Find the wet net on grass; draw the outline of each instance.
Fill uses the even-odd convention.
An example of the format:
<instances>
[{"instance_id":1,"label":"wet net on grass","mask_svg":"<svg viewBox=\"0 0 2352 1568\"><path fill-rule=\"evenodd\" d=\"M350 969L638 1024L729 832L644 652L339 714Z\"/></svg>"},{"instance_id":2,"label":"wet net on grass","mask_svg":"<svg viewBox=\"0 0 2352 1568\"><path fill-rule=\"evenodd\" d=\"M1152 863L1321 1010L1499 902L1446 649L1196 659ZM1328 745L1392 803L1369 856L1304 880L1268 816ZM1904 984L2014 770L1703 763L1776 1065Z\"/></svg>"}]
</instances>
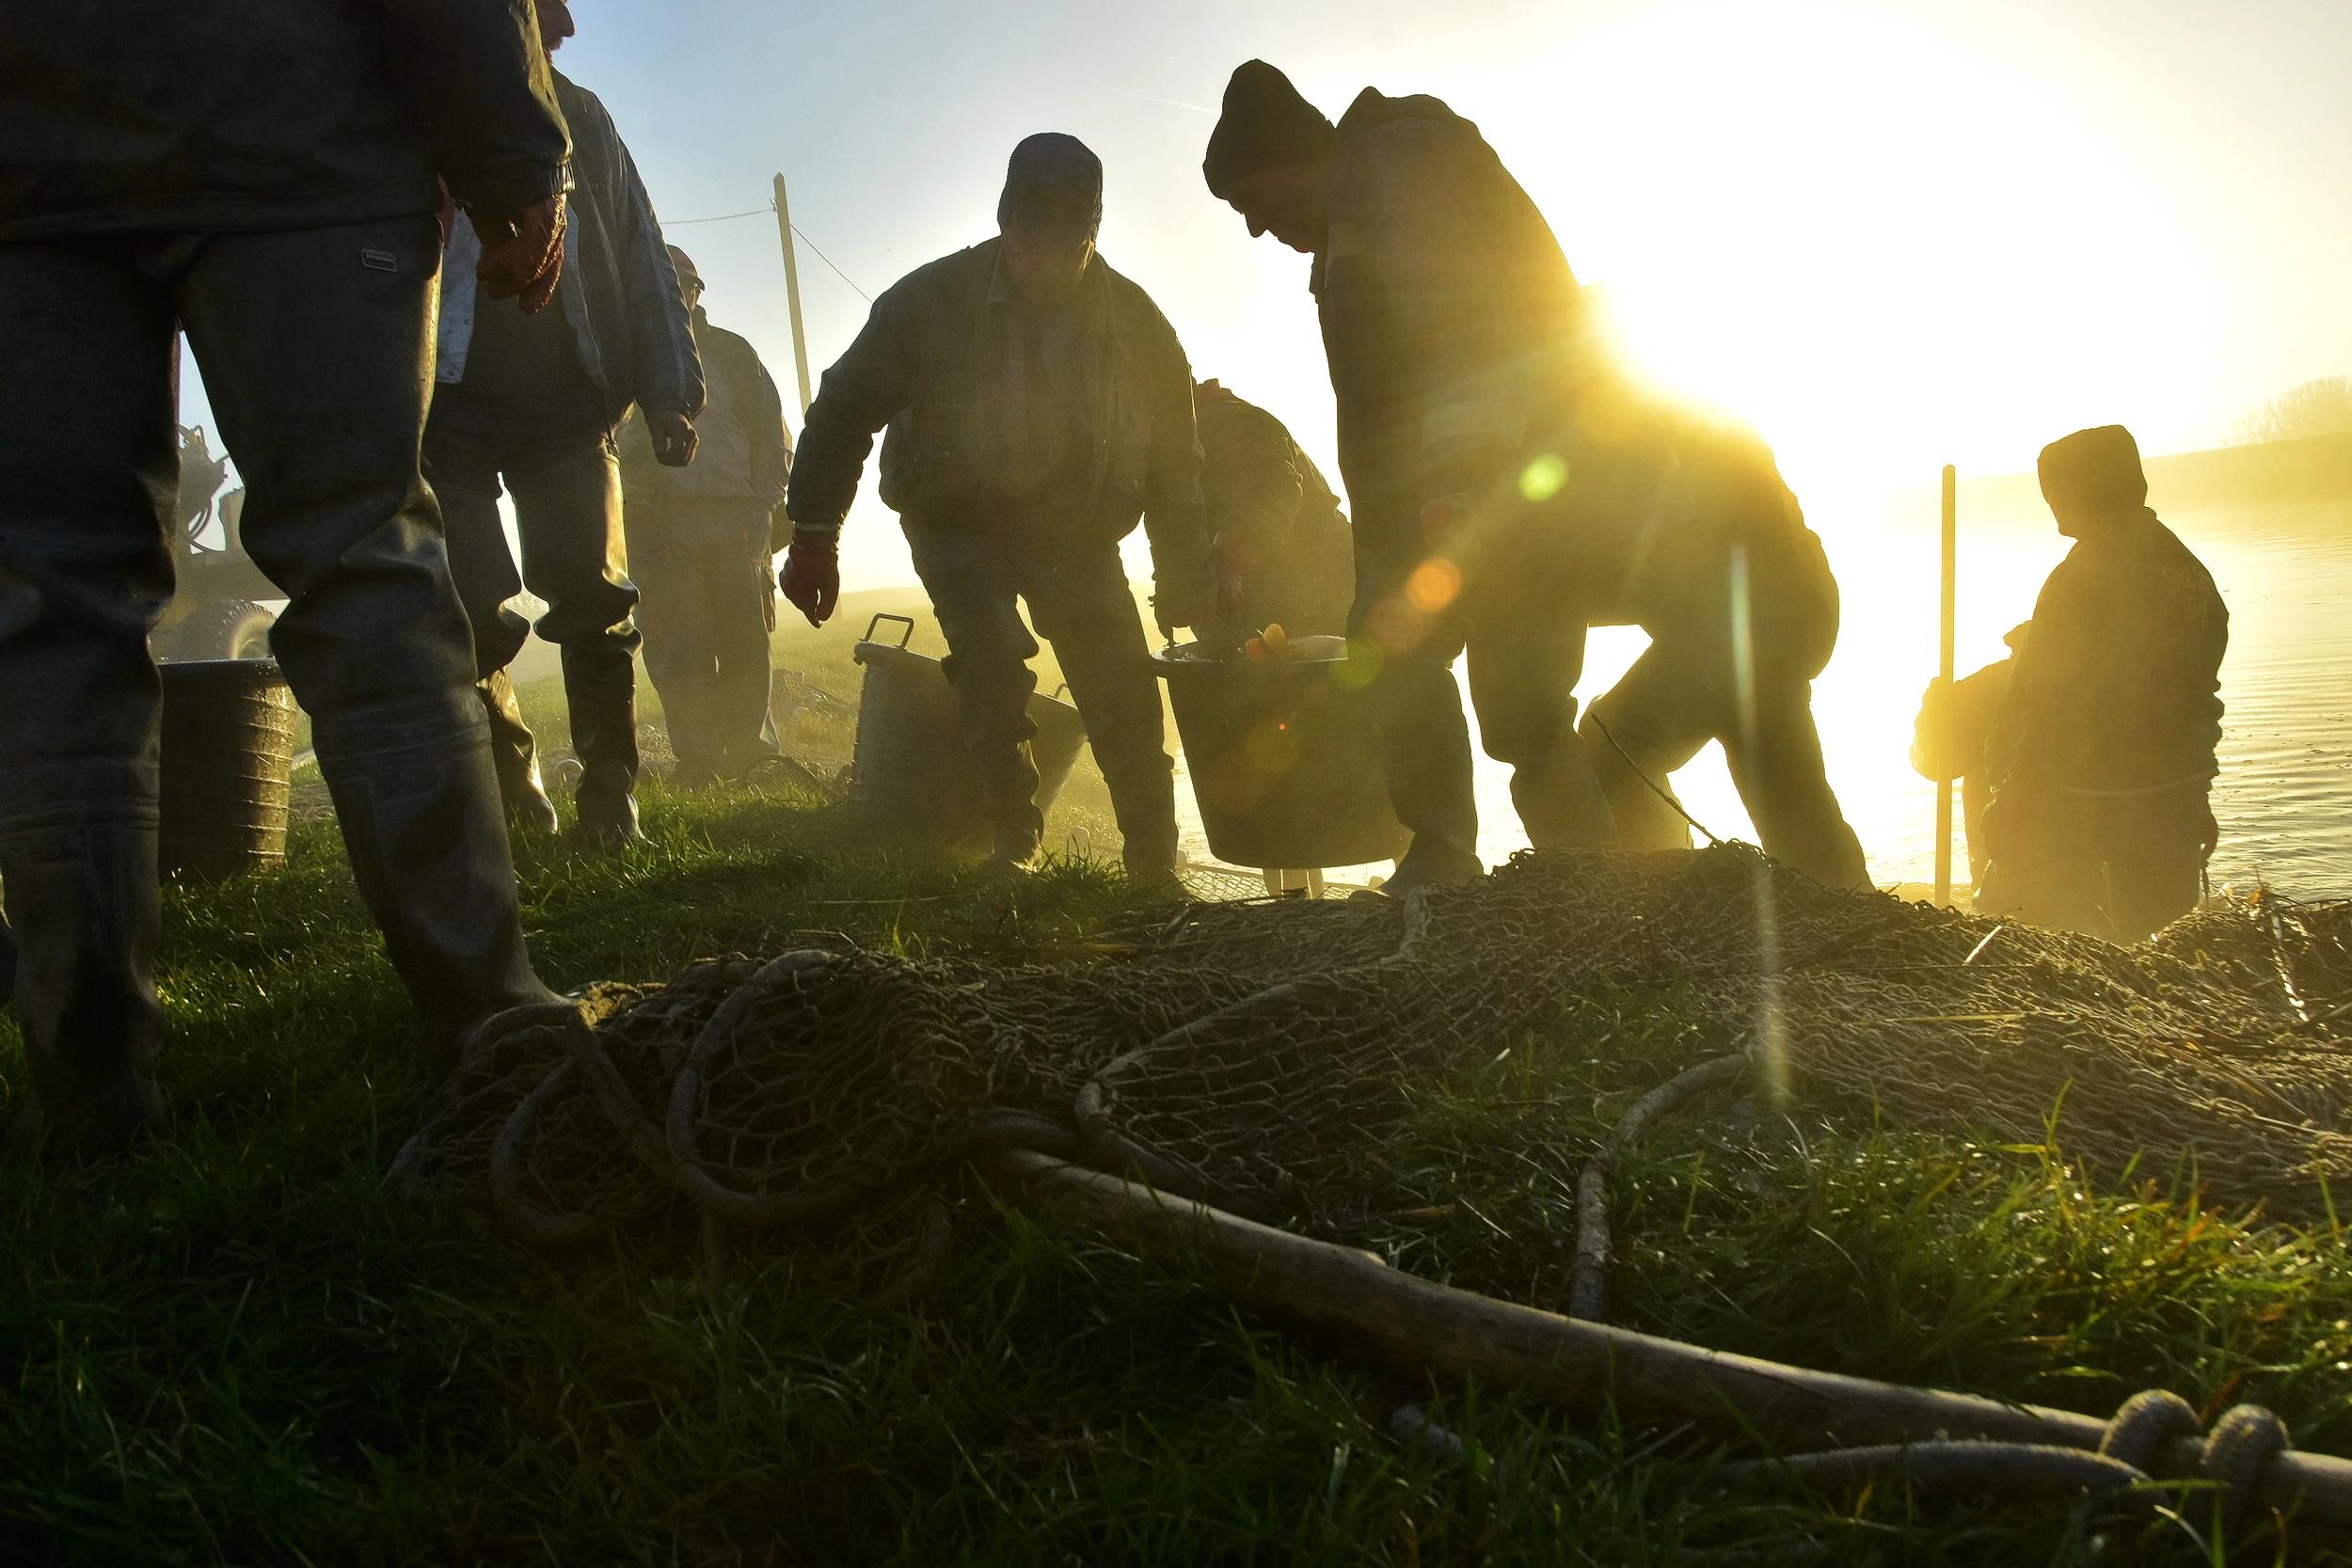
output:
<instances>
[{"instance_id":1,"label":"wet net on grass","mask_svg":"<svg viewBox=\"0 0 2352 1568\"><path fill-rule=\"evenodd\" d=\"M1313 1221L1360 1205L1417 1088L1446 1082L1507 1050L1604 1049L1576 1034L1595 996L1681 1022L1707 1051L1745 1051L1755 1081L1798 1101L1911 1128L2042 1141L2098 1169L2193 1170L2213 1200L2312 1218L2352 1166L2352 904L2297 904L2267 895L2203 911L2133 949L1821 887L1740 846L1689 853L1528 853L1479 883L1392 899L1188 904L1111 933L1093 961L1041 967L819 950L703 961L660 987L600 991L578 1010L524 1009L484 1029L398 1164L419 1178L491 1199L509 1227L536 1243L578 1243L661 1216L743 1231L842 1221L944 1178L977 1148L1012 1144L1076 1159L1260 1218Z\"/></svg>"}]
</instances>

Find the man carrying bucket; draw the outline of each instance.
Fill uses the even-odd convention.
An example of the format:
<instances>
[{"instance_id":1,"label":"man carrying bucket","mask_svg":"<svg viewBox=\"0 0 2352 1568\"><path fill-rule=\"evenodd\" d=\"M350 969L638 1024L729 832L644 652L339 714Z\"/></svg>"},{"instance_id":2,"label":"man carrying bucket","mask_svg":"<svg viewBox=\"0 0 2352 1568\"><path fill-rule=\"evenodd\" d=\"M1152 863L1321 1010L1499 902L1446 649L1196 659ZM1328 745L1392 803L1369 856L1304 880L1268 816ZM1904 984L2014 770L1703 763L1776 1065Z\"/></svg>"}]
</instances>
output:
<instances>
[{"instance_id":1,"label":"man carrying bucket","mask_svg":"<svg viewBox=\"0 0 2352 1568\"><path fill-rule=\"evenodd\" d=\"M998 210L1000 236L917 269L882 295L856 341L828 372L806 419L789 489L792 546L780 579L784 595L816 626L831 616L839 594L837 538L877 431L888 427L881 462L882 499L898 512L949 648L945 666L994 828L994 863L1010 868L1029 864L1042 842L1028 710L1037 649L1021 605L1059 660L1112 797L1130 873L1172 887L1177 841L1172 770L1146 637L1120 562L1120 542L1142 519L1152 547L1155 613L1164 632L1208 623L1214 610L1190 370L1174 332L1147 295L1096 255L1104 182L1099 159L1073 136L1045 133L1015 148Z\"/></svg>"}]
</instances>

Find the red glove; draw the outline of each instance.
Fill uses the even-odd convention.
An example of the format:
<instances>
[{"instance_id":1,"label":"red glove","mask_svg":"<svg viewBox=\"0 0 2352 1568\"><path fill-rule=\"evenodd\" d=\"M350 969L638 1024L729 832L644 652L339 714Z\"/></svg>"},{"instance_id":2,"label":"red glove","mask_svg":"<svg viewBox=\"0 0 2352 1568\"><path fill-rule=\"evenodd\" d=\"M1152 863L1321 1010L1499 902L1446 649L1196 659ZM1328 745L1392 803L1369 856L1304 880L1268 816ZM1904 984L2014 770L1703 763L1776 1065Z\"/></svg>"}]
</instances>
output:
<instances>
[{"instance_id":1,"label":"red glove","mask_svg":"<svg viewBox=\"0 0 2352 1568\"><path fill-rule=\"evenodd\" d=\"M476 275L492 299L517 298L525 314L535 314L544 309L554 295L564 266L564 236L568 216L564 198L559 194L513 214L496 215L469 211L484 248Z\"/></svg>"},{"instance_id":2,"label":"red glove","mask_svg":"<svg viewBox=\"0 0 2352 1568\"><path fill-rule=\"evenodd\" d=\"M836 536L806 531L795 531L778 583L784 597L803 613L812 626L821 626L833 615L840 595L840 574Z\"/></svg>"}]
</instances>

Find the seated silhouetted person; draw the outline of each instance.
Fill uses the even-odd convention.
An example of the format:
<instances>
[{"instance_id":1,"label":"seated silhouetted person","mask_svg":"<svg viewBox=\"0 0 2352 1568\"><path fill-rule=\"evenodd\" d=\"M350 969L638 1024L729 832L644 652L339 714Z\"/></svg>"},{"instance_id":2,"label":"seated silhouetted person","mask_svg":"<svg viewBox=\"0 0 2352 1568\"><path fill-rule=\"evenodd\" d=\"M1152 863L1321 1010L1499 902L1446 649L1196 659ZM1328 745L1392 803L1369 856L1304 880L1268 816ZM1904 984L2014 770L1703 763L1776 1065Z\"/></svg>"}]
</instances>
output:
<instances>
[{"instance_id":1,"label":"seated silhouetted person","mask_svg":"<svg viewBox=\"0 0 2352 1568\"><path fill-rule=\"evenodd\" d=\"M2009 689L2015 654L2023 645L2031 623L2013 627L2003 639L2012 655L1951 682L1937 676L1925 693L1915 725L1910 759L1916 773L1939 783L1956 783L1960 784L1971 884L1981 886L1991 856L1984 836L1983 818L1993 792L1990 761L1995 726Z\"/></svg>"},{"instance_id":2,"label":"seated silhouetted person","mask_svg":"<svg viewBox=\"0 0 2352 1568\"><path fill-rule=\"evenodd\" d=\"M2217 675L2227 643L2227 611L2207 570L2146 505L2147 486L2137 445L2124 428L2110 426L2076 433L2044 450L2040 461L2041 484L2061 532L2076 542L2043 587L1993 737L1994 797L1983 827L1993 856L1979 909L2125 942L2145 938L2195 906L2217 832L2208 803L2222 715Z\"/></svg>"}]
</instances>

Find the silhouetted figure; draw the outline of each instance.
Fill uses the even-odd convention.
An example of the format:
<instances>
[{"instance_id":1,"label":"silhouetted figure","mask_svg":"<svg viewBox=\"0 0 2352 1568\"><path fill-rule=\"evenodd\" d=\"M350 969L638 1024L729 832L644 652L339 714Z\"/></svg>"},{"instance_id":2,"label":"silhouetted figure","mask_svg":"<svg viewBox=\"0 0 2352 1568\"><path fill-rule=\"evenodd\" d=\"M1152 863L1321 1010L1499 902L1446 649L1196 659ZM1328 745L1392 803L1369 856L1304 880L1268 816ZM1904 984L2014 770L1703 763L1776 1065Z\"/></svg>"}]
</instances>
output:
<instances>
[{"instance_id":1,"label":"silhouetted figure","mask_svg":"<svg viewBox=\"0 0 2352 1568\"><path fill-rule=\"evenodd\" d=\"M553 310L531 317L485 309L469 273L479 240L462 215L453 228L442 293L438 380L425 442L425 470L446 512L450 565L475 631L477 661L507 809L516 825L552 832L556 814L541 784L534 745L505 673L534 626L503 605L525 587L548 604L534 629L560 650L574 752L583 767L576 794L577 828L586 841L615 847L641 838L633 792L639 767L634 689L637 591L628 576L614 430L634 403L642 409L658 461L679 467L692 460L705 389L691 326L661 232L632 159L598 98L553 71L555 99L569 127L580 188L573 206L567 278ZM575 28L564 0L535 0L542 39L550 55ZM521 561L519 572L497 507L501 483L513 500Z\"/></svg>"},{"instance_id":2,"label":"silhouetted figure","mask_svg":"<svg viewBox=\"0 0 2352 1568\"><path fill-rule=\"evenodd\" d=\"M227 461L213 454L203 427L181 427L176 523L177 535L183 541L210 521L214 514L215 497L227 474Z\"/></svg>"},{"instance_id":3,"label":"silhouetted figure","mask_svg":"<svg viewBox=\"0 0 2352 1568\"><path fill-rule=\"evenodd\" d=\"M1278 419L1211 380L1195 387L1195 402L1203 458L1202 481L1213 554L1230 612L1242 631L1257 631L1278 623L1293 637L1342 634L1355 594L1353 547L1347 518L1328 483Z\"/></svg>"},{"instance_id":4,"label":"silhouetted figure","mask_svg":"<svg viewBox=\"0 0 2352 1568\"><path fill-rule=\"evenodd\" d=\"M184 331L246 489L242 539L253 561L290 596L273 648L306 711L359 888L411 998L444 1037L488 1010L551 999L529 969L463 610L448 578L436 500L419 475L443 178L491 240L485 266L499 293L544 307L561 271L566 139L529 17L475 0L408 0L397 5L293 5L227 22L215 7L141 6L129 25L72 6L12 6L0 53L0 710L8 724L0 784L0 869L21 953L15 1006L31 1069L24 1123L56 1158L119 1150L163 1114L152 1073L164 1026L151 972L160 924L156 832L160 681L147 641L171 594L178 332Z\"/></svg>"},{"instance_id":5,"label":"silhouetted figure","mask_svg":"<svg viewBox=\"0 0 2352 1568\"><path fill-rule=\"evenodd\" d=\"M2079 431L2043 450L2039 466L2042 486L2060 532L2076 542L2042 588L1995 727L1993 754L1994 791L1983 826L1993 860L1977 902L1980 910L2126 942L2143 939L2195 907L2217 832L2208 801L2222 719L2218 673L2228 642L2228 612L2206 568L2146 505L2147 484L2136 442L2122 426Z\"/></svg>"},{"instance_id":6,"label":"silhouetted figure","mask_svg":"<svg viewBox=\"0 0 2352 1568\"><path fill-rule=\"evenodd\" d=\"M1190 371L1176 335L1148 296L1094 253L1104 192L1101 162L1074 137L1044 133L1015 148L998 210L1000 236L922 267L884 293L851 348L828 372L805 422L789 491L794 535L781 586L814 625L831 616L839 590L836 540L877 431L889 427L881 460L882 499L897 511L949 648L946 667L993 824L996 863L1025 865L1041 843L1028 707L1038 650L1020 606L1056 652L1111 794L1131 872L1171 884L1178 836L1160 694L1118 545L1143 519L1152 549L1155 614L1164 630L1205 625L1214 613Z\"/></svg>"},{"instance_id":7,"label":"silhouetted figure","mask_svg":"<svg viewBox=\"0 0 2352 1568\"><path fill-rule=\"evenodd\" d=\"M1665 412L1687 504L1603 523L1591 531L1606 546L1592 552L1613 613L1647 630L1652 643L1619 682L1594 703L1582 727L1624 845L1630 847L1688 847L1690 824L1667 799L1669 778L1710 741L1719 741L1765 852L1827 885L1860 889L1869 880L1863 852L1827 779L1810 690L1836 648L1840 597L1824 552L1764 441L1753 430Z\"/></svg>"},{"instance_id":8,"label":"silhouetted figure","mask_svg":"<svg viewBox=\"0 0 2352 1568\"><path fill-rule=\"evenodd\" d=\"M1930 683L1916 719L1910 760L1915 771L1931 781L1959 784L1971 885L1981 886L1991 855L1983 835L1983 816L1992 798L1991 755L1994 734L2009 688L2014 658L2030 630L2030 623L2023 623L2004 637L2011 656L1947 684L1940 676Z\"/></svg>"},{"instance_id":9,"label":"silhouetted figure","mask_svg":"<svg viewBox=\"0 0 2352 1568\"><path fill-rule=\"evenodd\" d=\"M1472 126L1432 97L1391 98L1367 88L1335 126L1270 65L1253 60L1234 72L1203 166L1207 185L1261 233L1309 255L1337 406L1340 464L1352 512L1359 594L1351 613L1359 657L1375 667L1387 781L1398 816L1414 835L1391 889L1480 874L1469 729L1449 665L1467 649L1470 692L1487 752L1514 768L1513 796L1528 835L1539 846L1613 842L1611 816L1577 734L1575 691L1589 621L1603 618L1573 543L1582 519L1646 510L1664 459L1624 460L1655 435L1587 419L1597 372L1577 282L1543 217Z\"/></svg>"},{"instance_id":10,"label":"silhouetted figure","mask_svg":"<svg viewBox=\"0 0 2352 1568\"><path fill-rule=\"evenodd\" d=\"M780 392L749 341L711 324L701 303L706 286L690 257L670 246L705 372L707 404L698 421L696 460L683 468L661 465L642 418L625 422L619 442L629 562L642 597L639 611L646 672L659 693L676 765L671 784L689 789L741 774L779 750L771 715L771 638L775 623L774 555L789 535L784 509L792 457Z\"/></svg>"}]
</instances>

